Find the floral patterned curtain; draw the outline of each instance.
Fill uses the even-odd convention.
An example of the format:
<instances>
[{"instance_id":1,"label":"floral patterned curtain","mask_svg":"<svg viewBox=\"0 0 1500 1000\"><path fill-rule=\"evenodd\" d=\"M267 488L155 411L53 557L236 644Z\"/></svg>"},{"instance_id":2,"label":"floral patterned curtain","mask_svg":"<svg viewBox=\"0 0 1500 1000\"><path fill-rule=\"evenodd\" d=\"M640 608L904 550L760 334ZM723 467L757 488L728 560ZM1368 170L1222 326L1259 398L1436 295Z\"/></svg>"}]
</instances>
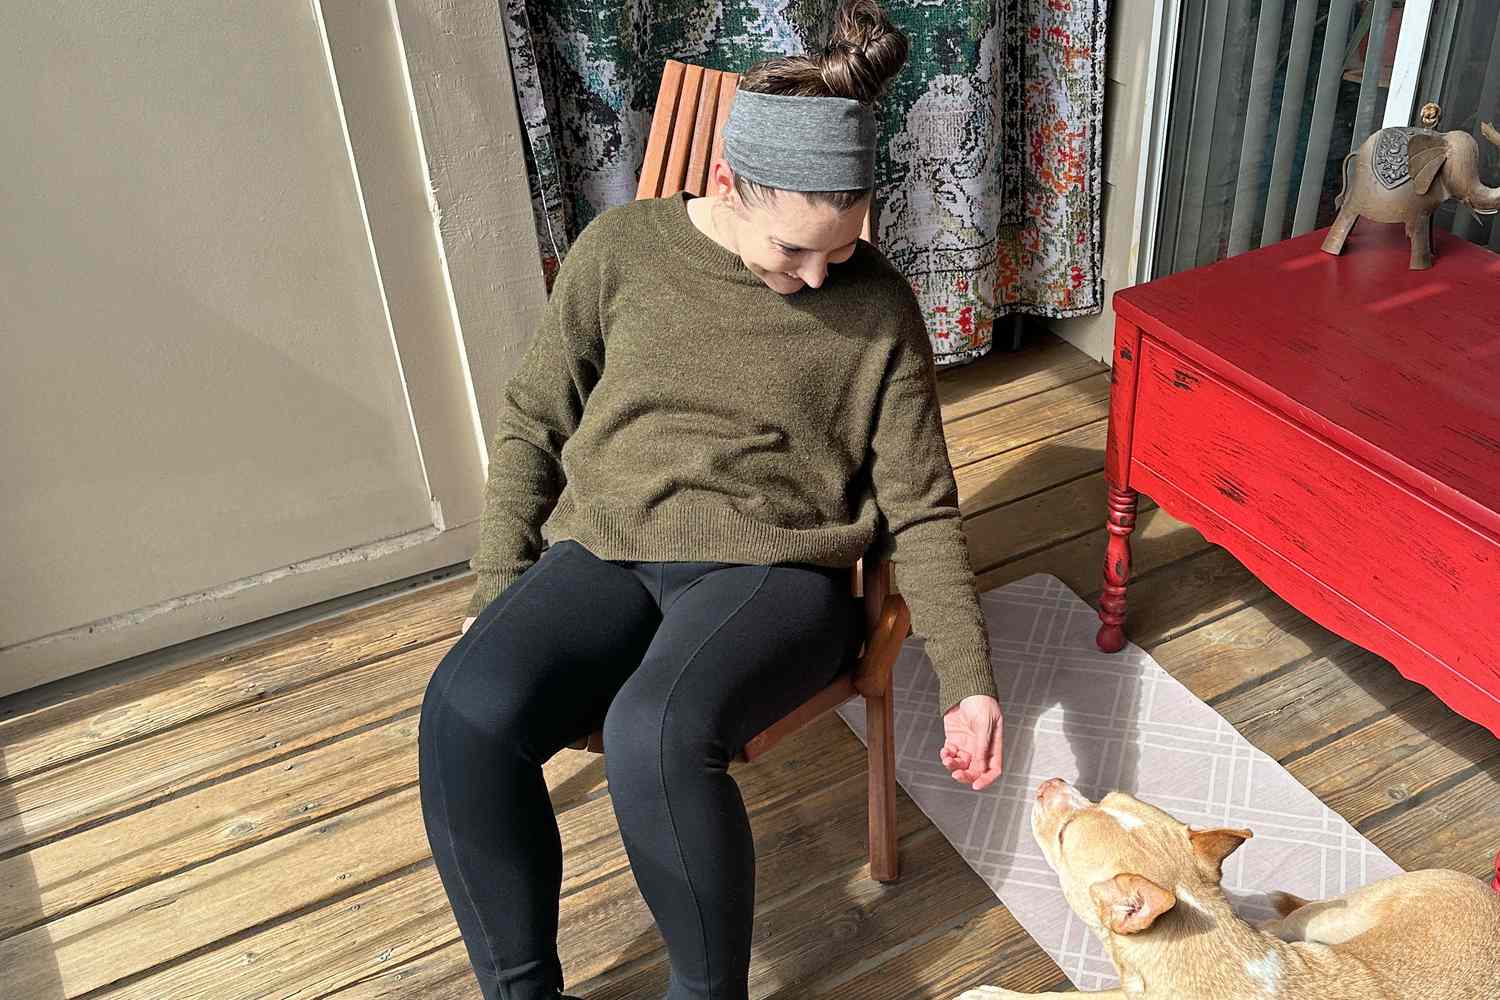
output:
<instances>
[{"instance_id":1,"label":"floral patterned curtain","mask_svg":"<svg viewBox=\"0 0 1500 1000\"><path fill-rule=\"evenodd\" d=\"M911 60L889 89L879 110L882 145L877 167L878 243L887 257L906 274L923 305L939 365L963 363L988 353L995 320L1015 312L1062 318L1095 313L1102 307L1101 161L1106 0L886 0L886 11L911 39ZM822 49L838 0L547 0L501 0L517 93L528 146L528 165L545 270L550 279L571 238L600 211L633 198L664 61L670 58L738 72L772 55Z\"/></svg>"}]
</instances>

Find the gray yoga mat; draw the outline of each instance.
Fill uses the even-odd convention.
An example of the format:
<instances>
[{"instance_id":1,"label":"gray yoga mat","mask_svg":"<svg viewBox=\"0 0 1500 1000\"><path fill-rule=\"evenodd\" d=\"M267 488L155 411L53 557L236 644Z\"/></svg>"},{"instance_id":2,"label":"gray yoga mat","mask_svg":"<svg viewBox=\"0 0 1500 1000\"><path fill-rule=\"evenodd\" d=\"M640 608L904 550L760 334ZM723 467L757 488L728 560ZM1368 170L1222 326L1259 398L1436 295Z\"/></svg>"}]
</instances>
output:
<instances>
[{"instance_id":1,"label":"gray yoga mat","mask_svg":"<svg viewBox=\"0 0 1500 1000\"><path fill-rule=\"evenodd\" d=\"M1030 835L1029 809L1038 783L1050 777L1064 777L1093 799L1112 789L1126 790L1190 823L1251 828L1255 836L1226 861L1224 884L1242 914L1251 919L1273 915L1264 894L1277 889L1317 900L1399 872L1399 867L1133 644L1118 654L1103 654L1093 645L1098 623L1095 611L1053 576L1037 574L980 596L992 638L994 670L1005 713L1005 770L1003 778L981 793L953 781L937 759L943 736L937 710L937 685L919 641L909 639L894 669L898 782L1080 990L1116 986L1114 971L1099 942L1063 901L1058 882ZM838 712L863 740L864 704L856 698Z\"/></svg>"}]
</instances>

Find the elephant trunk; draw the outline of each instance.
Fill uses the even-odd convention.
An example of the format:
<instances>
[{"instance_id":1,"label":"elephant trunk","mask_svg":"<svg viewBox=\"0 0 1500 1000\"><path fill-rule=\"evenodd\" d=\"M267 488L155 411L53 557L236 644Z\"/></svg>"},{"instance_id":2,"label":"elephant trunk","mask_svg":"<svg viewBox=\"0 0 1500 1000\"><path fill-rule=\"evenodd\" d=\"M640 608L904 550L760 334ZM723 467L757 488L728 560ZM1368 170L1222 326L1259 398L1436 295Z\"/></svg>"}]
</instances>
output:
<instances>
[{"instance_id":1,"label":"elephant trunk","mask_svg":"<svg viewBox=\"0 0 1500 1000\"><path fill-rule=\"evenodd\" d=\"M1479 181L1477 173L1477 155L1475 168L1472 174L1472 186L1468 193L1460 196L1476 212L1490 214L1500 211L1500 187L1489 187ZM1481 132L1486 139L1500 149L1500 133L1489 122L1481 123Z\"/></svg>"}]
</instances>

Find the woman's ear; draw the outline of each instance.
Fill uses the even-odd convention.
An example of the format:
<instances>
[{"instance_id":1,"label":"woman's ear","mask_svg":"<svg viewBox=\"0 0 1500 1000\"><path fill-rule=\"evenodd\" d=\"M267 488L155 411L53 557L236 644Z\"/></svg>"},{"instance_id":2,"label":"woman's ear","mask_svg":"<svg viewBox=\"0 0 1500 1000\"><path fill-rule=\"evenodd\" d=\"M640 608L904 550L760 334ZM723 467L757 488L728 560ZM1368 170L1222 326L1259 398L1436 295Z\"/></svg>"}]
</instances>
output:
<instances>
[{"instance_id":1,"label":"woman's ear","mask_svg":"<svg viewBox=\"0 0 1500 1000\"><path fill-rule=\"evenodd\" d=\"M723 157L717 157L711 165L708 176L707 194L718 196L733 196L735 191L734 186L735 174Z\"/></svg>"}]
</instances>

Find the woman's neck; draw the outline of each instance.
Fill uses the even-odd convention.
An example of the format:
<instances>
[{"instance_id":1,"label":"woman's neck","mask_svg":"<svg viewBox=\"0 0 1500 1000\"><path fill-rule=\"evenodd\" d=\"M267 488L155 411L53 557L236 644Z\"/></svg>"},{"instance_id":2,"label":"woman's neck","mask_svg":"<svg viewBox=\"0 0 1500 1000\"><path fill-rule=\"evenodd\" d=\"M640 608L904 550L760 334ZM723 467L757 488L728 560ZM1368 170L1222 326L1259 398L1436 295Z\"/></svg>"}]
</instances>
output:
<instances>
[{"instance_id":1,"label":"woman's neck","mask_svg":"<svg viewBox=\"0 0 1500 1000\"><path fill-rule=\"evenodd\" d=\"M719 224L719 215L725 208L721 197L713 195L693 197L687 203L687 209L690 220L699 231L720 246L732 253L738 255L737 245L725 228Z\"/></svg>"}]
</instances>

